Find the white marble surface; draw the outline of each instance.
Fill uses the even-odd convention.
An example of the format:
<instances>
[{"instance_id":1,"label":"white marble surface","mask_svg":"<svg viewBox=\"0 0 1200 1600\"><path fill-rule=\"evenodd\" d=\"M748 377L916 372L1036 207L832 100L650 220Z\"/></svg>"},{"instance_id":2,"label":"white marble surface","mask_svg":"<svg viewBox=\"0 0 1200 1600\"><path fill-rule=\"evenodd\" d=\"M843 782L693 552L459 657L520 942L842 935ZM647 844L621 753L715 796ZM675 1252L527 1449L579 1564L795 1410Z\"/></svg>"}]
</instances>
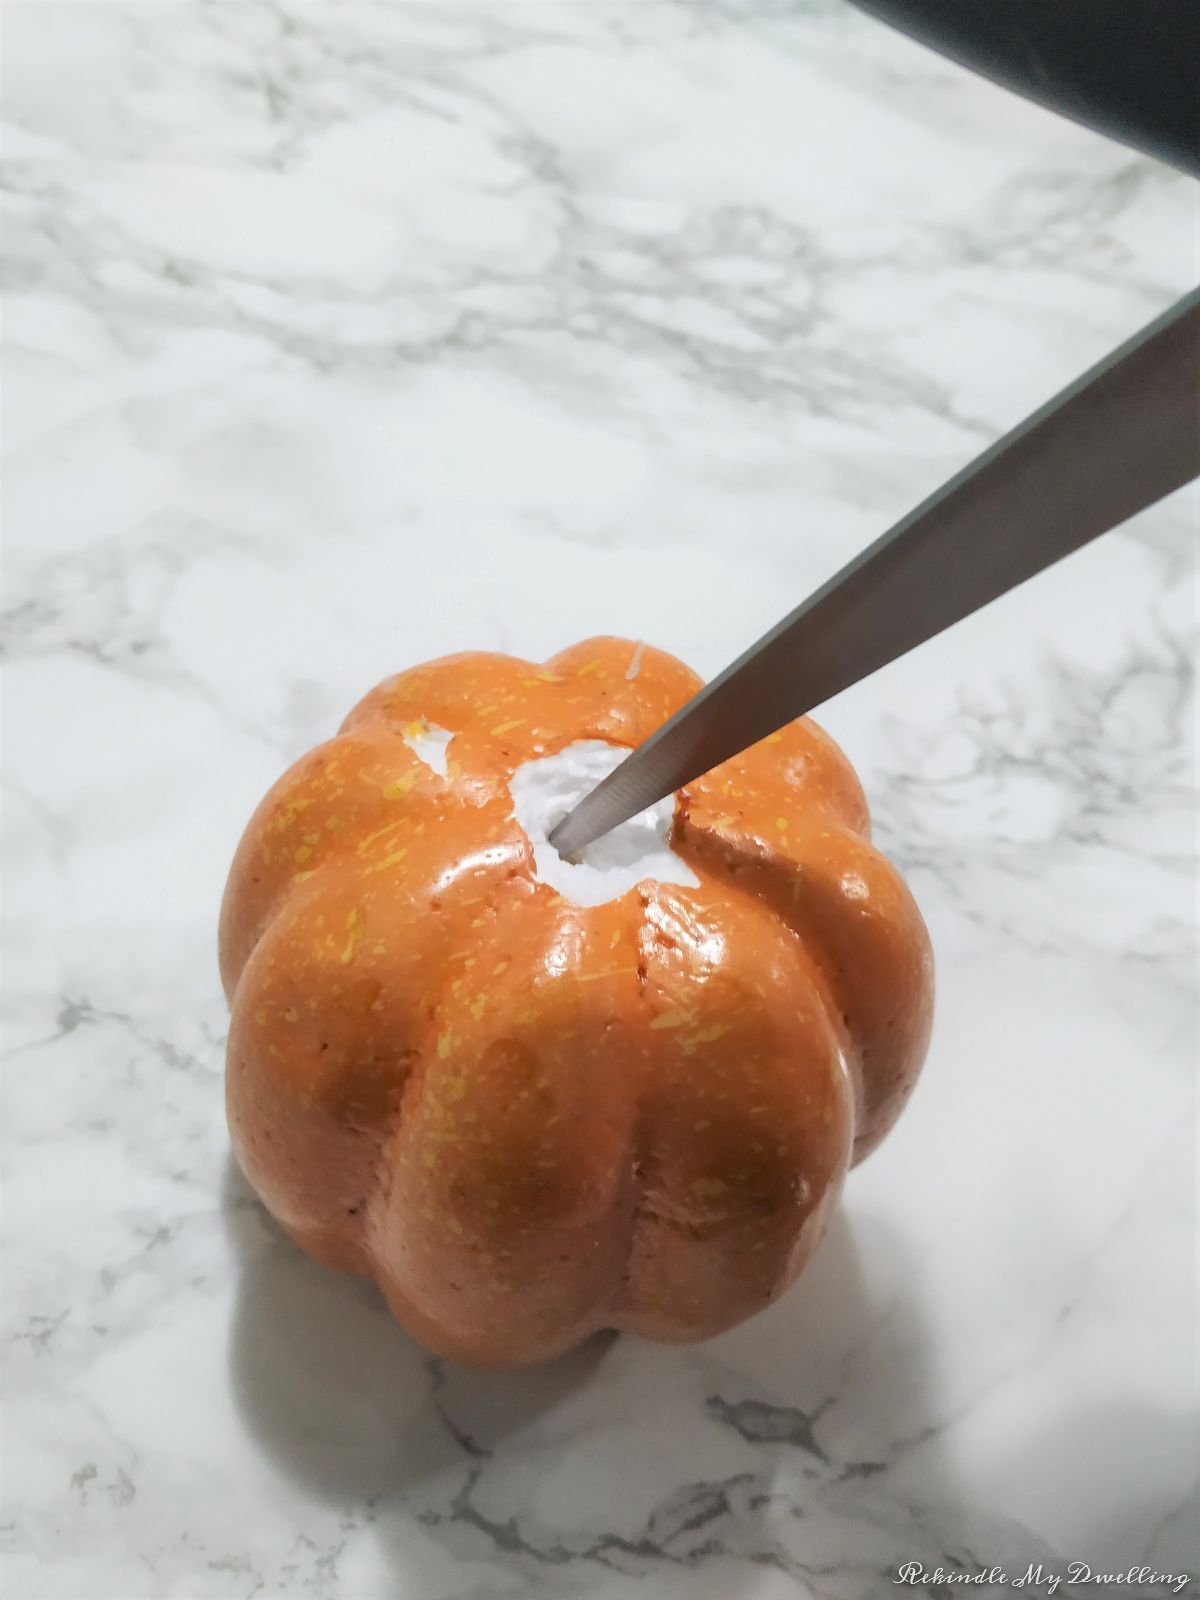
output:
<instances>
[{"instance_id":1,"label":"white marble surface","mask_svg":"<svg viewBox=\"0 0 1200 1600\"><path fill-rule=\"evenodd\" d=\"M739 1600L889 1595L901 1561L959 1569L1200 1569L1188 1508L1195 1470L1190 721L1195 502L1176 498L832 706L825 719L862 768L885 846L908 871L936 938L941 1006L926 1079L895 1135L850 1181L843 1218L802 1284L757 1322L683 1354L620 1339L521 1377L471 1376L424 1359L363 1286L316 1269L284 1243L228 1169L222 1102L223 1009L214 968L214 918L232 845L260 791L374 680L410 662L468 646L540 655L599 630L649 637L709 673L983 444L1168 302L1193 273L1193 197L1182 179L987 88L830 1L610 4L603 0L226 6L61 2L4 6L8 305L5 326L5 1480L3 1593L12 1600L315 1596L319 1600L499 1600L509 1596Z\"/></svg>"}]
</instances>

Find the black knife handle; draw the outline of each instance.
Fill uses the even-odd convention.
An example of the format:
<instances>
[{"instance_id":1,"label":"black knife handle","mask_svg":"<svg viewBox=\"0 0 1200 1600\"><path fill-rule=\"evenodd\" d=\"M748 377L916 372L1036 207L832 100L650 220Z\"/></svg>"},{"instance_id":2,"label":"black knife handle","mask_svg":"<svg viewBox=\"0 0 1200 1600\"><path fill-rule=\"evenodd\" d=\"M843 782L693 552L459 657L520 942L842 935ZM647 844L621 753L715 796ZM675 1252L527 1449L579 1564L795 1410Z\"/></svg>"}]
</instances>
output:
<instances>
[{"instance_id":1,"label":"black knife handle","mask_svg":"<svg viewBox=\"0 0 1200 1600\"><path fill-rule=\"evenodd\" d=\"M1187 172L1200 177L1200 0L853 0L859 8L987 78L1073 120Z\"/></svg>"}]
</instances>

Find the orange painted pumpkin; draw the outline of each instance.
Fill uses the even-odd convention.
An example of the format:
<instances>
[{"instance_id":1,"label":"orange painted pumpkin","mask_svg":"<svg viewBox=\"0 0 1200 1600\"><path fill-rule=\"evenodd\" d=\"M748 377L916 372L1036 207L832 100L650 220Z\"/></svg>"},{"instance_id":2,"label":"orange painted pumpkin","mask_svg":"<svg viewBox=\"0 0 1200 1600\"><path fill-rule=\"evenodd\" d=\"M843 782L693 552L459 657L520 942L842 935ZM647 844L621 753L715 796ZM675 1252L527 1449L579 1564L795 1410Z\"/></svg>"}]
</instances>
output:
<instances>
[{"instance_id":1,"label":"orange painted pumpkin","mask_svg":"<svg viewBox=\"0 0 1200 1600\"><path fill-rule=\"evenodd\" d=\"M289 1235L319 1261L375 1277L396 1317L431 1350L470 1364L518 1366L547 1358L607 1326L670 1342L706 1338L766 1306L796 1277L821 1237L848 1167L882 1139L909 1096L927 1045L933 970L926 930L905 884L870 844L864 795L843 754L815 724L804 718L690 784L676 796L670 843L698 886L645 881L601 905L577 905L538 879L530 840L515 819L509 783L517 766L584 739L634 747L700 687L695 674L664 653L607 637L575 646L541 667L499 655L468 653L389 678L351 712L338 735L297 762L260 805L236 853L220 919L221 974L232 1006L226 1098L235 1153L250 1183ZM445 776L417 753L429 724L450 731Z\"/></svg>"}]
</instances>

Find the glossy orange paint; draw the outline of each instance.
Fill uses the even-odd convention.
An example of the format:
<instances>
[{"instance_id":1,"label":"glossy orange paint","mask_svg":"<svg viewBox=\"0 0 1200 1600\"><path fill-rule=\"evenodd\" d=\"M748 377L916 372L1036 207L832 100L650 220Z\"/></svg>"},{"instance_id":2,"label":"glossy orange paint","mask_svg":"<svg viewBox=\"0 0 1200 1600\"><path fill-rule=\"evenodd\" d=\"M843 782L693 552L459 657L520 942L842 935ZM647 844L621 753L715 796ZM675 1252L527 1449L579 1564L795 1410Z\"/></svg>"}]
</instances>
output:
<instances>
[{"instance_id":1,"label":"glossy orange paint","mask_svg":"<svg viewBox=\"0 0 1200 1600\"><path fill-rule=\"evenodd\" d=\"M697 889L649 882L601 906L581 908L538 881L506 787L516 765L585 738L635 746L695 691L700 680L671 656L642 647L605 639L574 646L541 667L499 655L464 654L385 680L350 713L338 735L298 761L260 804L236 853L222 908L219 954L231 1012L226 1099L234 1149L248 1180L292 1238L321 1262L375 1277L396 1317L428 1348L466 1364L533 1364L608 1326L671 1342L706 1338L764 1307L795 1279L822 1235L848 1168L882 1139L910 1094L928 1043L933 970L926 929L905 884L870 844L864 795L844 755L810 719L797 721L677 794L672 843L701 879ZM445 778L419 761L403 735L427 720L453 732Z\"/></svg>"}]
</instances>

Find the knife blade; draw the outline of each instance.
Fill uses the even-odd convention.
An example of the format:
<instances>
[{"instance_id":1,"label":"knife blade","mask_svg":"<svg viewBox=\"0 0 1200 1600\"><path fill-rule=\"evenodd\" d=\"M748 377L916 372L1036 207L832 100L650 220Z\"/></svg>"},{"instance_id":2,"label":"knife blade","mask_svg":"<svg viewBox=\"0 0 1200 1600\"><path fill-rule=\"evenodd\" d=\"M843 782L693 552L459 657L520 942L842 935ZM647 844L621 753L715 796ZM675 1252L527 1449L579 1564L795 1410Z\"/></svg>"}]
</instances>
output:
<instances>
[{"instance_id":1,"label":"knife blade","mask_svg":"<svg viewBox=\"0 0 1200 1600\"><path fill-rule=\"evenodd\" d=\"M579 802L549 835L563 856L574 856L589 843L695 778L874 672L1200 475L1200 294L1188 294L997 442L860 554L710 682Z\"/></svg>"}]
</instances>

